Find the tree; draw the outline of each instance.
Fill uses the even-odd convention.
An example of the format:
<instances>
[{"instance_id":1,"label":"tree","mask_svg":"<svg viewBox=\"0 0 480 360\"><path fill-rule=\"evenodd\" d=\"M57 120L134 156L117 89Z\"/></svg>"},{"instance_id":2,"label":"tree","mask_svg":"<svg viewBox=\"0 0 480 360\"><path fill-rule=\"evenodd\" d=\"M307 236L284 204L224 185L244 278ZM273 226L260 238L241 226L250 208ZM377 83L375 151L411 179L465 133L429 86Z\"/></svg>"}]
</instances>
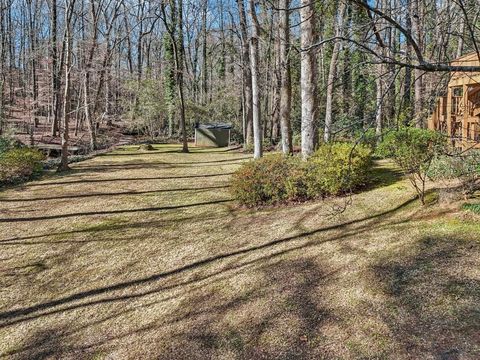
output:
<instances>
[{"instance_id":1,"label":"tree","mask_svg":"<svg viewBox=\"0 0 480 360\"><path fill-rule=\"evenodd\" d=\"M293 153L292 138L292 132L290 119L291 109L291 81L289 52L290 40L290 31L289 10L290 0L279 0L279 32L280 42L279 46L280 74L280 97L279 112L282 141L282 150L284 154L289 154Z\"/></svg>"},{"instance_id":2,"label":"tree","mask_svg":"<svg viewBox=\"0 0 480 360\"><path fill-rule=\"evenodd\" d=\"M312 48L315 41L315 36L314 32L315 26L315 21L314 4L309 0L301 0L300 18L301 24L301 33L300 37L301 53L301 122L302 154L303 158L307 158L314 152L318 139L316 119L317 111L315 97L317 96L316 91L316 66L315 57Z\"/></svg>"},{"instance_id":3,"label":"tree","mask_svg":"<svg viewBox=\"0 0 480 360\"><path fill-rule=\"evenodd\" d=\"M333 120L332 116L333 108L333 94L334 88L337 69L337 61L340 49L341 43L340 41L335 41L330 62L330 65L327 82L326 106L325 113L325 119L324 142L330 142ZM336 15L335 34L335 38L340 38L342 33L343 27L343 21L345 9L345 3L341 2Z\"/></svg>"},{"instance_id":4,"label":"tree","mask_svg":"<svg viewBox=\"0 0 480 360\"><path fill-rule=\"evenodd\" d=\"M63 39L65 56L65 70L64 68L65 76L64 96L63 111L63 126L61 136L61 161L58 168L58 172L69 170L68 161L69 124L70 116L71 76L72 66L71 62L72 56L72 26L75 4L75 0L65 0L66 17L65 22L64 41Z\"/></svg>"},{"instance_id":5,"label":"tree","mask_svg":"<svg viewBox=\"0 0 480 360\"><path fill-rule=\"evenodd\" d=\"M261 110L259 87L259 52L258 45L260 28L256 14L255 4L255 0L250 0L249 5L250 3L249 11L252 23L253 23L253 28L250 40L250 52L251 68L252 90L253 127L254 147L254 158L260 158L263 154L263 135L260 108Z\"/></svg>"},{"instance_id":6,"label":"tree","mask_svg":"<svg viewBox=\"0 0 480 360\"><path fill-rule=\"evenodd\" d=\"M246 148L252 141L253 137L253 116L252 83L252 77L250 61L249 44L249 38L248 34L243 0L236 0L239 14L241 35L241 45L242 81L243 97L242 101L243 117L243 128L244 144Z\"/></svg>"}]
</instances>

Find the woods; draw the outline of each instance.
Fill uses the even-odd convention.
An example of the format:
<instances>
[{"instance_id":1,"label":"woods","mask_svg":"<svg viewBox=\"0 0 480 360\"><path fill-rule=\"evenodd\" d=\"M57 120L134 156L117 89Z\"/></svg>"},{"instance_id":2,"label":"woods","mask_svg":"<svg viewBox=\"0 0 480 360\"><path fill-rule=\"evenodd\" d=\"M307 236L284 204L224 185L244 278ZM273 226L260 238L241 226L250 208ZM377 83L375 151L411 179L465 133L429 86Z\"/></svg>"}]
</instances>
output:
<instances>
[{"instance_id":1,"label":"woods","mask_svg":"<svg viewBox=\"0 0 480 360\"><path fill-rule=\"evenodd\" d=\"M216 0L192 1L117 1L1 0L1 103L0 131L14 131L31 143L62 143L60 136L68 143L82 146L91 151L115 143L112 133L134 133L154 138L181 139L185 152L194 124L202 122L225 122L234 125L234 140L254 150L254 158L262 157L262 147L278 144L285 154L292 153L294 145L300 147L304 157L308 157L320 142L354 138L372 127L379 137L389 129L408 124L423 128L433 108L434 99L441 94L448 79L448 71L474 72L480 70L475 66L451 66L450 61L463 54L477 51L477 31L474 18L476 8L473 2L382 1L372 2L358 0L332 1L242 1L228 2Z\"/></svg>"}]
</instances>

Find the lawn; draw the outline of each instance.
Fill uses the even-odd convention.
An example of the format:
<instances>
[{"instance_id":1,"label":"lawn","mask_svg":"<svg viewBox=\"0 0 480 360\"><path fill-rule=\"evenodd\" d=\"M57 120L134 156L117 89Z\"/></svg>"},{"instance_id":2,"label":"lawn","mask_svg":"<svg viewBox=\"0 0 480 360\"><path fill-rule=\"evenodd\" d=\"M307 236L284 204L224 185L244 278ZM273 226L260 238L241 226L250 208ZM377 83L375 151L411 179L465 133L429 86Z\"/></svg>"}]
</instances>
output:
<instances>
[{"instance_id":1,"label":"lawn","mask_svg":"<svg viewBox=\"0 0 480 360\"><path fill-rule=\"evenodd\" d=\"M401 179L389 163L382 162L375 171L378 182L365 191L349 197L260 209L242 209L232 200L228 187L229 175L249 156L236 151L193 149L191 154L182 154L176 145L157 145L154 151L138 151L136 147L126 147L78 164L68 174L51 176L0 192L0 355L13 359L52 358L93 359L291 359L296 358L327 359L480 359L480 216L458 204L421 207L405 179Z\"/></svg>"}]
</instances>

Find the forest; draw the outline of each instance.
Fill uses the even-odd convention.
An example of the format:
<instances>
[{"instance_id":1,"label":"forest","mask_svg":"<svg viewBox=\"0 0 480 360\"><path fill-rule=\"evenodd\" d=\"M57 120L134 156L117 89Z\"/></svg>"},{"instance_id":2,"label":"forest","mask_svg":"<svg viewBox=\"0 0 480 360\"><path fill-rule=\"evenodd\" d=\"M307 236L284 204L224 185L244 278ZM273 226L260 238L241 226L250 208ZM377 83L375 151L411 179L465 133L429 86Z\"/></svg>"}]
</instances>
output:
<instances>
[{"instance_id":1,"label":"forest","mask_svg":"<svg viewBox=\"0 0 480 360\"><path fill-rule=\"evenodd\" d=\"M480 50L480 2L473 0L0 0L0 289L0 356L15 359L474 359L480 358Z\"/></svg>"}]
</instances>

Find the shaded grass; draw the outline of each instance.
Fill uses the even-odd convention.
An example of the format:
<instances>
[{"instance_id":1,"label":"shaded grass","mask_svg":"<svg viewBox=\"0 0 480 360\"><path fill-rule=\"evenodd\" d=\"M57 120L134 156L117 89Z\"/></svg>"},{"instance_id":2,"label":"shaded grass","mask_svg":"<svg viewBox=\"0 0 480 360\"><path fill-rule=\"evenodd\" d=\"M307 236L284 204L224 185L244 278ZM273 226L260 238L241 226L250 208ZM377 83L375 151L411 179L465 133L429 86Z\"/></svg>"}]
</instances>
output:
<instances>
[{"instance_id":1,"label":"shaded grass","mask_svg":"<svg viewBox=\"0 0 480 360\"><path fill-rule=\"evenodd\" d=\"M153 151L141 152L133 145L73 166L74 171L62 177L55 176L7 190L0 195L0 346L0 354L13 358L155 358L159 359L360 358L476 358L480 355L479 338L480 225L477 218L465 217L458 207L420 207L407 183L388 162L379 162L374 172L375 182L367 191L351 196L352 204L338 212L346 200L342 198L258 210L242 209L229 200L228 176L243 159L238 153L215 149L192 149L192 153L183 155L175 145L155 145ZM115 171L93 171L98 167ZM181 166L156 166L160 164L174 164Z\"/></svg>"}]
</instances>

